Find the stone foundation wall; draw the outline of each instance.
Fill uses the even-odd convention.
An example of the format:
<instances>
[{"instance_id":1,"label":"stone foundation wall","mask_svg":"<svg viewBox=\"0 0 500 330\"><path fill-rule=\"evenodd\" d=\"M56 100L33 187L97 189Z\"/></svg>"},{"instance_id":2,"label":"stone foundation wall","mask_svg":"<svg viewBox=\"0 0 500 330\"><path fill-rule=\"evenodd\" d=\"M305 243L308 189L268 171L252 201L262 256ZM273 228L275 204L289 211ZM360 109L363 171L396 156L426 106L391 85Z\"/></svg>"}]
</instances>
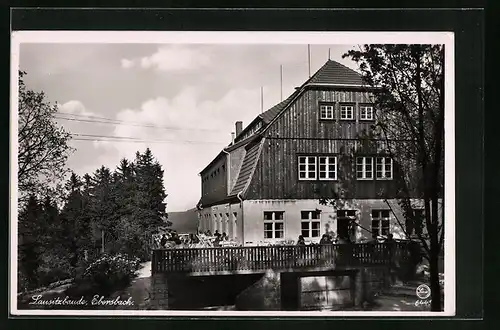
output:
<instances>
[{"instance_id":1,"label":"stone foundation wall","mask_svg":"<svg viewBox=\"0 0 500 330\"><path fill-rule=\"evenodd\" d=\"M235 306L237 310L281 310L281 281L280 274L270 270L263 275L261 279L243 291L237 296Z\"/></svg>"},{"instance_id":2,"label":"stone foundation wall","mask_svg":"<svg viewBox=\"0 0 500 330\"><path fill-rule=\"evenodd\" d=\"M374 301L377 295L383 292L393 281L390 270L385 267L367 267L349 271L334 271L328 274L316 274L312 276L305 273L276 273L270 270L257 282L242 292L236 299L236 310L300 310L307 307L307 301L313 299L317 299L317 309L330 309L346 307L361 307ZM311 298L311 293L306 291L317 291L316 297ZM309 303L309 307L314 309L314 303Z\"/></svg>"},{"instance_id":3,"label":"stone foundation wall","mask_svg":"<svg viewBox=\"0 0 500 330\"><path fill-rule=\"evenodd\" d=\"M397 281L400 276L386 267L366 267L357 269L310 273L285 272L279 273L269 270L264 274L196 277L182 276L174 277L161 274L152 275L150 300L152 309L182 309L187 310L220 305L235 305L236 310L287 310L291 311L302 309L300 305L304 305L307 299L319 300L324 299L326 303L320 301L309 303L309 307L321 309L352 307L362 307L375 301L377 295L381 293ZM169 284L172 288L169 293Z\"/></svg>"},{"instance_id":4,"label":"stone foundation wall","mask_svg":"<svg viewBox=\"0 0 500 330\"><path fill-rule=\"evenodd\" d=\"M378 294L382 293L383 290L390 286L391 282L391 278L389 269L381 267L380 268L370 267L360 268L357 272L354 283L355 297L354 301L356 306L360 307L367 303L369 304L373 302Z\"/></svg>"},{"instance_id":5,"label":"stone foundation wall","mask_svg":"<svg viewBox=\"0 0 500 330\"><path fill-rule=\"evenodd\" d=\"M168 309L168 285L167 276L163 274L154 274L151 278L151 291L150 295L151 307L152 309L156 309L163 310Z\"/></svg>"}]
</instances>

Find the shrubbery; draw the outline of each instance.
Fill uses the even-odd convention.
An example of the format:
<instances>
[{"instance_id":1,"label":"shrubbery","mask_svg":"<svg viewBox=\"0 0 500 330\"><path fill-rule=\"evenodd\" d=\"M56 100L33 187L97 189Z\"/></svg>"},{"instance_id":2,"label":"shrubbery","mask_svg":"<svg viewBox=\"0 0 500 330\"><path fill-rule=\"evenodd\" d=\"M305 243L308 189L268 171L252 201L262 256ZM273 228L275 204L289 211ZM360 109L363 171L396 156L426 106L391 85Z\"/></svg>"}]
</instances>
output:
<instances>
[{"instance_id":1,"label":"shrubbery","mask_svg":"<svg viewBox=\"0 0 500 330\"><path fill-rule=\"evenodd\" d=\"M98 292L101 294L109 294L118 289L125 287L137 276L137 272L140 268L140 258L132 258L122 254L118 254L116 255L104 255L99 258L90 264L88 266L78 278L75 284L84 291Z\"/></svg>"}]
</instances>

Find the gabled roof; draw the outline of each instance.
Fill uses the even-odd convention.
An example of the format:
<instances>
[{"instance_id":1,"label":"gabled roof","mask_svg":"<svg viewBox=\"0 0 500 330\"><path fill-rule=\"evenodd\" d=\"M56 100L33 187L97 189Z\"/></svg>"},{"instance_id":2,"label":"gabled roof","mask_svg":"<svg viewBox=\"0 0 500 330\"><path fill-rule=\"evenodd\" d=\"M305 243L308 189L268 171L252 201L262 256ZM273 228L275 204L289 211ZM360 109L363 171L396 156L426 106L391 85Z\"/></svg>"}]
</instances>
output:
<instances>
[{"instance_id":1,"label":"gabled roof","mask_svg":"<svg viewBox=\"0 0 500 330\"><path fill-rule=\"evenodd\" d=\"M356 86L361 86L365 85L362 78L361 74L335 61L328 60L310 79L306 84L327 84L343 86L355 85Z\"/></svg>"},{"instance_id":2,"label":"gabled roof","mask_svg":"<svg viewBox=\"0 0 500 330\"><path fill-rule=\"evenodd\" d=\"M248 128L260 118L263 122L263 127L257 131L254 135L233 145L228 146L223 150L229 151L244 145L247 150L245 157L239 171L237 180L227 199L229 200L239 193L245 194L251 180L261 153L264 138L257 143L252 143L259 140L267 129L268 125L287 109L290 104L301 94L307 86L319 86L323 85L338 86L342 86L367 87L362 78L361 74L335 61L328 60L319 70L299 87L286 99L256 117L240 134L244 133ZM221 151L213 162L224 153Z\"/></svg>"}]
</instances>

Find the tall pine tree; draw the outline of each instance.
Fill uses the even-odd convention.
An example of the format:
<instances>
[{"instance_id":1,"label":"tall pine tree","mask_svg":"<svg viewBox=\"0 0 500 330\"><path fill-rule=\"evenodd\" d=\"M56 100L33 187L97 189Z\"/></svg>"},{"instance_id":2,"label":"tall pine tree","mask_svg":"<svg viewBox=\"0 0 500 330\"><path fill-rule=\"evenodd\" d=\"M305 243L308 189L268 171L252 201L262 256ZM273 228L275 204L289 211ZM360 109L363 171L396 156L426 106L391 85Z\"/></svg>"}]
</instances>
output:
<instances>
[{"instance_id":1,"label":"tall pine tree","mask_svg":"<svg viewBox=\"0 0 500 330\"><path fill-rule=\"evenodd\" d=\"M26 205L19 215L18 231L19 239L18 246L19 275L20 285L19 289L32 289L37 287L39 283L38 278L38 270L42 262L41 258L42 252L42 246L38 238L40 230L39 220L43 212L43 210L39 202L35 196L31 194Z\"/></svg>"},{"instance_id":2,"label":"tall pine tree","mask_svg":"<svg viewBox=\"0 0 500 330\"><path fill-rule=\"evenodd\" d=\"M67 194L66 202L62 210L61 219L62 217L62 230L64 238L63 245L68 253L68 257L70 262L71 267L75 268L78 266L78 262L81 258L82 252L81 245L82 247L82 240L81 223L83 220L84 213L83 208L83 201L81 191L82 183L79 177L73 172L65 186Z\"/></svg>"},{"instance_id":3,"label":"tall pine tree","mask_svg":"<svg viewBox=\"0 0 500 330\"><path fill-rule=\"evenodd\" d=\"M145 235L149 236L158 226L162 224L166 215L165 208L165 201L166 195L163 183L163 171L161 166L154 158L150 149L148 147L144 153L136 152L135 167L137 182L137 192L138 210L140 213L136 215Z\"/></svg>"}]
</instances>

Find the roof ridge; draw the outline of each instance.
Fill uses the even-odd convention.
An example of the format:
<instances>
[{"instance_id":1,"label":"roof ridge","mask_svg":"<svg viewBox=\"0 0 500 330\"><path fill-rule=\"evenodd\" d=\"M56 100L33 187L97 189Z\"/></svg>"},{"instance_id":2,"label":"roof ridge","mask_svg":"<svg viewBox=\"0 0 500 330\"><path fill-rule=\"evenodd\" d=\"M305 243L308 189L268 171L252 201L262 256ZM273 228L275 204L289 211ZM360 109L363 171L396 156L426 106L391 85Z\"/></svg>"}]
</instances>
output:
<instances>
[{"instance_id":1,"label":"roof ridge","mask_svg":"<svg viewBox=\"0 0 500 330\"><path fill-rule=\"evenodd\" d=\"M316 72L307 79L301 87L301 88L307 84L317 75L326 67L331 60L330 59L322 65Z\"/></svg>"},{"instance_id":2,"label":"roof ridge","mask_svg":"<svg viewBox=\"0 0 500 330\"><path fill-rule=\"evenodd\" d=\"M337 61L329 59L328 61L330 61L334 62L347 69L354 72L355 73L361 76L362 76L362 74L351 68Z\"/></svg>"}]
</instances>

